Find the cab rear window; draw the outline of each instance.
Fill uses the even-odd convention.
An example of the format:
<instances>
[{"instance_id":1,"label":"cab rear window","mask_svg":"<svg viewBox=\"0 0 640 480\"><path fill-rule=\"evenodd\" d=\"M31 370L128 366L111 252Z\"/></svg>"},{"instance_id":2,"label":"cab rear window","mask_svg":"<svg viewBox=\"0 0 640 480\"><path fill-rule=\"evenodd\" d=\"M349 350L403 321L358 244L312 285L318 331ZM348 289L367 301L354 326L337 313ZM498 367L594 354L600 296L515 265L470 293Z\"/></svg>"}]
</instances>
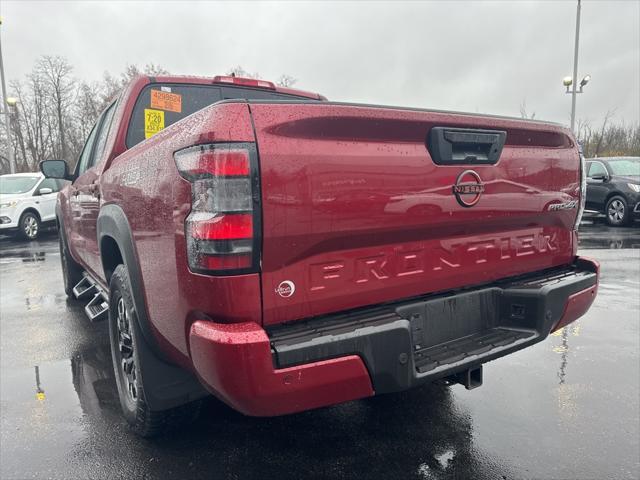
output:
<instances>
[{"instance_id":1,"label":"cab rear window","mask_svg":"<svg viewBox=\"0 0 640 480\"><path fill-rule=\"evenodd\" d=\"M221 100L235 99L280 100L310 100L305 98L257 89L214 85L196 85L155 83L145 87L139 95L133 110L126 138L127 148L131 148L144 140L193 113Z\"/></svg>"}]
</instances>

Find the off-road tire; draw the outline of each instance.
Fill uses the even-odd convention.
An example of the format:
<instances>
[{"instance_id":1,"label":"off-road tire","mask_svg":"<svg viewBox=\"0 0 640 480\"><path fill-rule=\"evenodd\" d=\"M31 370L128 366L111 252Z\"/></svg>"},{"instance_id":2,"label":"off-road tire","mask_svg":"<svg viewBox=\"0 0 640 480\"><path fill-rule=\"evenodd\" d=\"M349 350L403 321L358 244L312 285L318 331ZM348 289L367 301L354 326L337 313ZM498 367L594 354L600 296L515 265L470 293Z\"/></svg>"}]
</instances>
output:
<instances>
[{"instance_id":1,"label":"off-road tire","mask_svg":"<svg viewBox=\"0 0 640 480\"><path fill-rule=\"evenodd\" d=\"M127 270L124 265L118 265L111 276L109 302L109 329L111 345L112 359L119 398L123 414L131 429L137 434L143 437L151 437L192 422L198 416L202 403L198 401L163 411L152 411L146 402L145 393L144 372L141 367L138 345L145 341L139 327Z\"/></svg>"}]
</instances>

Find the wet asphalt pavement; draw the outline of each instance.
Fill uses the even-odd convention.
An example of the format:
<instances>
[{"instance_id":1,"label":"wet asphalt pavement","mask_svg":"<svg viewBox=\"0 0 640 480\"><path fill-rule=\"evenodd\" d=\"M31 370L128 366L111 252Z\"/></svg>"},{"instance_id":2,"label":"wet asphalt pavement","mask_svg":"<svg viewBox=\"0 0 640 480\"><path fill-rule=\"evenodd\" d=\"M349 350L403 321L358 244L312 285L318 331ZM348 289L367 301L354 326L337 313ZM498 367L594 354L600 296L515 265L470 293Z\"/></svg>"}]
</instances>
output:
<instances>
[{"instance_id":1,"label":"wet asphalt pavement","mask_svg":"<svg viewBox=\"0 0 640 480\"><path fill-rule=\"evenodd\" d=\"M598 223L584 226L581 252L602 262L601 287L595 304L586 316L537 345L485 365L483 387L469 392L461 386L430 385L413 391L361 401L280 418L260 419L245 417L212 400L195 425L154 440L139 439L130 433L121 417L110 359L106 322L90 325L79 303L67 301L62 288L56 232L52 232L32 244L0 238L0 403L1 419L0 478L5 479L42 478L412 478L436 479L447 478L596 478L640 478L640 228L611 229Z\"/></svg>"}]
</instances>

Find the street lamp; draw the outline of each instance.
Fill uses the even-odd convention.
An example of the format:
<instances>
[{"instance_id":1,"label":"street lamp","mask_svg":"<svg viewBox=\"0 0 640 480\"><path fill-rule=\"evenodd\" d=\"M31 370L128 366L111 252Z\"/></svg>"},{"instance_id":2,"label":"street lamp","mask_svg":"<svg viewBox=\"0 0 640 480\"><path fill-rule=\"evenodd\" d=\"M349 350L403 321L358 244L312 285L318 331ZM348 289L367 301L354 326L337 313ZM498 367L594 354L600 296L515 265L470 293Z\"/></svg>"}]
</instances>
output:
<instances>
[{"instance_id":1,"label":"street lamp","mask_svg":"<svg viewBox=\"0 0 640 480\"><path fill-rule=\"evenodd\" d=\"M571 120L571 130L575 133L575 121L576 99L576 94L583 93L583 87L589 83L591 76L587 75L579 82L579 91L577 88L577 76L578 62L579 40L580 22L581 4L581 0L577 0L575 41L574 52L573 77L564 77L563 84L566 88L566 93L572 95ZM573 88L569 89L573 84Z\"/></svg>"},{"instance_id":2,"label":"street lamp","mask_svg":"<svg viewBox=\"0 0 640 480\"><path fill-rule=\"evenodd\" d=\"M573 83L572 78L568 76L563 78L563 85L567 88L565 93L570 94L576 93L576 94L583 93L583 87L587 85L591 79L591 75L587 75L580 81L579 86L580 88L577 90L571 90L569 88Z\"/></svg>"},{"instance_id":3,"label":"street lamp","mask_svg":"<svg viewBox=\"0 0 640 480\"><path fill-rule=\"evenodd\" d=\"M6 120L5 126L6 126L8 157L10 169L10 173L16 173L16 168L15 159L11 134L12 130L11 123L11 116L7 110L10 105L8 97L7 99L7 93L5 79L2 57L1 41L0 44L0 82L2 87L3 101L3 111L6 115ZM15 106L17 100L13 97L13 106ZM0 16L0 25L2 25L2 19Z\"/></svg>"}]
</instances>

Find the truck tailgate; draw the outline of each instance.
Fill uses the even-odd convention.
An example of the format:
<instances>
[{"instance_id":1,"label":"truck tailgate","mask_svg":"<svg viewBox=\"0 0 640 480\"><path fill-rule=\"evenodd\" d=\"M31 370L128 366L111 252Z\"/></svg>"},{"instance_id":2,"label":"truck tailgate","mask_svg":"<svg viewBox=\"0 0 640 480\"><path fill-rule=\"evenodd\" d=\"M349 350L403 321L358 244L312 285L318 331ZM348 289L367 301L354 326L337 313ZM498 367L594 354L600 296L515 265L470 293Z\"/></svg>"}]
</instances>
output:
<instances>
[{"instance_id":1,"label":"truck tailgate","mask_svg":"<svg viewBox=\"0 0 640 480\"><path fill-rule=\"evenodd\" d=\"M470 286L570 263L574 255L573 230L580 190L579 154L567 130L559 126L523 120L428 111L324 103L304 104L251 103L260 163L262 207L262 276L264 325L271 325L442 291ZM483 162L482 156L464 155L465 148L473 150L484 135L464 134L460 143L463 155L454 162L440 162L429 137L433 127L442 127L455 137L457 128L506 132L503 150L495 163Z\"/></svg>"}]
</instances>

